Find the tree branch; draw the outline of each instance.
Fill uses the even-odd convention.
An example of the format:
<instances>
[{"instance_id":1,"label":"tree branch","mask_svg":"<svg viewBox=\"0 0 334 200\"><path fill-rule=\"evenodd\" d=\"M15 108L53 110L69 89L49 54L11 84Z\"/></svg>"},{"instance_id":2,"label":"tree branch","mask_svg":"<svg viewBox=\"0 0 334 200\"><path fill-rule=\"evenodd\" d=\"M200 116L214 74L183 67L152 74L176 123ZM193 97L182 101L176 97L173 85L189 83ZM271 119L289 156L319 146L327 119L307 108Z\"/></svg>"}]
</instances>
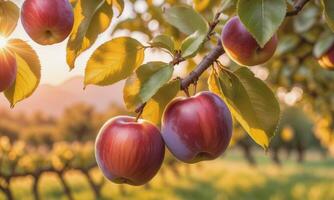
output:
<instances>
[{"instance_id":1,"label":"tree branch","mask_svg":"<svg viewBox=\"0 0 334 200\"><path fill-rule=\"evenodd\" d=\"M287 17L297 15L310 0L296 0L296 3L294 5L294 9L291 11L286 13L286 15Z\"/></svg>"},{"instance_id":2,"label":"tree branch","mask_svg":"<svg viewBox=\"0 0 334 200\"><path fill-rule=\"evenodd\" d=\"M224 49L222 46L221 42L219 42L217 46L211 50L211 52L206 56L205 56L195 69L186 77L183 79L182 80L181 85L181 89L184 90L188 88L189 86L190 85L196 82L202 74L207 69L222 55L225 53Z\"/></svg>"}]
</instances>

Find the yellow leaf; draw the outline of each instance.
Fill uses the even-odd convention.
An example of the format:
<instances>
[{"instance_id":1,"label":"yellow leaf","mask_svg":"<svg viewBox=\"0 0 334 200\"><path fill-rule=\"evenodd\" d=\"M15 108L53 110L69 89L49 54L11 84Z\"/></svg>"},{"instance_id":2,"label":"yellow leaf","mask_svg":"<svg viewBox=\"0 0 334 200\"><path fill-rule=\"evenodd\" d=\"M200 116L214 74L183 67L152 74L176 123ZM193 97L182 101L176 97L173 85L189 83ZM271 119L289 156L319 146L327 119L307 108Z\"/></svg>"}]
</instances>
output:
<instances>
[{"instance_id":1,"label":"yellow leaf","mask_svg":"<svg viewBox=\"0 0 334 200\"><path fill-rule=\"evenodd\" d=\"M75 5L74 12L74 26L67 45L67 62L70 68L73 69L75 65L75 61L78 56L84 51L91 47L96 40L99 34L105 31L109 26L111 22L113 14L112 9L112 5L109 0L108 1L102 0L78 0Z\"/></svg>"},{"instance_id":2,"label":"yellow leaf","mask_svg":"<svg viewBox=\"0 0 334 200\"><path fill-rule=\"evenodd\" d=\"M211 2L210 0L193 0L194 6L197 11L200 12L205 11L203 10L207 9L207 6L208 8Z\"/></svg>"},{"instance_id":3,"label":"yellow leaf","mask_svg":"<svg viewBox=\"0 0 334 200\"><path fill-rule=\"evenodd\" d=\"M0 1L0 35L4 37L8 37L14 30L16 27L19 17L19 10L18 6L14 3L10 1Z\"/></svg>"},{"instance_id":4,"label":"yellow leaf","mask_svg":"<svg viewBox=\"0 0 334 200\"><path fill-rule=\"evenodd\" d=\"M268 149L270 141L274 135L279 122L280 114L280 108L279 104L270 88L261 80L255 77L253 73L247 68L240 68L234 72L226 71L217 71L219 72L212 71L208 81L210 91L214 92L222 98L226 102L233 116L240 124L249 135L253 138L255 142L262 146L264 149Z\"/></svg>"},{"instance_id":5,"label":"yellow leaf","mask_svg":"<svg viewBox=\"0 0 334 200\"><path fill-rule=\"evenodd\" d=\"M112 0L112 4L117 8L119 12L118 16L120 16L122 13L124 9L124 1L122 0Z\"/></svg>"},{"instance_id":6,"label":"yellow leaf","mask_svg":"<svg viewBox=\"0 0 334 200\"><path fill-rule=\"evenodd\" d=\"M103 86L112 84L126 78L132 74L134 70L142 64L144 57L144 49L142 45L136 40L132 38L128 37L120 37L105 43L98 47L89 60L86 67L85 76L85 85L94 84Z\"/></svg>"},{"instance_id":7,"label":"yellow leaf","mask_svg":"<svg viewBox=\"0 0 334 200\"><path fill-rule=\"evenodd\" d=\"M16 54L16 59L18 70L16 79L14 84L10 88L5 91L5 95L9 101L12 107L14 107L16 103L30 96L34 92L38 85L40 81L41 74L40 73L41 67L39 59L36 53L27 43L22 40L18 39L13 39L8 41L8 49L9 49Z\"/></svg>"}]
</instances>

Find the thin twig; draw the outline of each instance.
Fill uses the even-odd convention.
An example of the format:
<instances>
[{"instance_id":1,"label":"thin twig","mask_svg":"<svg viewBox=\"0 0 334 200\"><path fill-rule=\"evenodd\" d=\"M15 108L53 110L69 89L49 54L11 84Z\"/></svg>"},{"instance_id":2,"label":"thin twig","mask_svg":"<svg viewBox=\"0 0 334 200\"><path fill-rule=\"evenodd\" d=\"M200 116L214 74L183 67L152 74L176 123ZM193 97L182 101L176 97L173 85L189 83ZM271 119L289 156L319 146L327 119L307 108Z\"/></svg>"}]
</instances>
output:
<instances>
[{"instance_id":1,"label":"thin twig","mask_svg":"<svg viewBox=\"0 0 334 200\"><path fill-rule=\"evenodd\" d=\"M186 77L182 80L181 85L181 89L183 90L189 87L189 85L190 85L197 81L198 79L202 74L207 69L222 55L225 53L224 49L222 46L221 42L219 42L217 46L206 56L203 59L193 71Z\"/></svg>"},{"instance_id":2,"label":"thin twig","mask_svg":"<svg viewBox=\"0 0 334 200\"><path fill-rule=\"evenodd\" d=\"M297 15L310 0L296 0L296 2L293 7L295 8L291 11L286 13L286 16L292 16Z\"/></svg>"}]
</instances>

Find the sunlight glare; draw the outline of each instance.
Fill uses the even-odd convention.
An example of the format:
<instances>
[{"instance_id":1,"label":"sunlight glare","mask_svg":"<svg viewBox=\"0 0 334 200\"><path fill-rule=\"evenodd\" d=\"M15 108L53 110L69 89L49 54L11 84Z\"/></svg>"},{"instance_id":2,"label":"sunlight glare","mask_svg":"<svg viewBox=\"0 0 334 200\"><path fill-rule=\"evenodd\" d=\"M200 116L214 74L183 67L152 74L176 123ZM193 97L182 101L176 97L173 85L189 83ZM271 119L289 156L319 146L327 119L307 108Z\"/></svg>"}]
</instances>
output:
<instances>
[{"instance_id":1,"label":"sunlight glare","mask_svg":"<svg viewBox=\"0 0 334 200\"><path fill-rule=\"evenodd\" d=\"M3 37L0 36L0 48L5 48L7 44L7 39Z\"/></svg>"}]
</instances>

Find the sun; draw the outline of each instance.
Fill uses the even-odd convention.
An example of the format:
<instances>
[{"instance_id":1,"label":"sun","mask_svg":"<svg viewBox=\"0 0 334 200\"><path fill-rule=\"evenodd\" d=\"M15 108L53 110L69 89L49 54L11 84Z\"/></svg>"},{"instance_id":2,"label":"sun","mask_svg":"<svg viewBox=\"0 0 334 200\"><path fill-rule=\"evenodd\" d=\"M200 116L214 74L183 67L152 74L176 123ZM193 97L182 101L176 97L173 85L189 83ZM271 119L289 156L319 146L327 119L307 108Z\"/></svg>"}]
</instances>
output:
<instances>
[{"instance_id":1,"label":"sun","mask_svg":"<svg viewBox=\"0 0 334 200\"><path fill-rule=\"evenodd\" d=\"M5 38L1 36L0 37L0 48L5 48L7 45L7 40L8 42L7 38Z\"/></svg>"}]
</instances>

